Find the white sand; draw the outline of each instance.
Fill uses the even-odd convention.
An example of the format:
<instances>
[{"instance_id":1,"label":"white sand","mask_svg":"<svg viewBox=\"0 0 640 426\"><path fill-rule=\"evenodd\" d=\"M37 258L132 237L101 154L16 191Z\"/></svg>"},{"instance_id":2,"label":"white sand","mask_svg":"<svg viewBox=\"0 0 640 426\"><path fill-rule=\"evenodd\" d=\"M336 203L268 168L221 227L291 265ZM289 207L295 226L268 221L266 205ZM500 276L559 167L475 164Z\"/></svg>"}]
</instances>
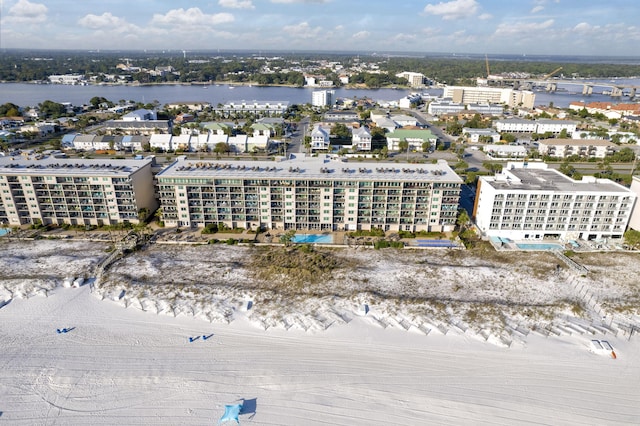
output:
<instances>
[{"instance_id":1,"label":"white sand","mask_svg":"<svg viewBox=\"0 0 640 426\"><path fill-rule=\"evenodd\" d=\"M315 326L303 327L309 316L295 310L280 315L266 331L254 312L259 306L247 311L236 304L248 292L236 289L219 295L217 309L230 309L231 323L199 313L205 305L190 306L183 293L154 301L154 309L141 310L149 299L125 296L119 299L111 288L103 301L87 287L63 289L60 285L64 276L79 276L103 254L101 246L79 243L66 244L62 254L58 243L43 241L1 246L0 302L9 301L0 311L0 423L23 425L44 424L174 425L216 423L224 411L224 405L247 399L250 412L240 416L241 424L269 425L478 424L640 424L640 340L637 336L579 333L545 337L532 332L515 340L507 349L495 335L487 339L471 329L465 333L450 326L446 337L434 329L427 335L413 324L406 331L397 318L412 319L408 313L372 305L370 314L335 309L333 316L348 315L348 323L338 321L327 329ZM596 354L589 345L592 338L606 340L613 346L617 360L604 350ZM116 275L132 271L144 260L134 257L124 261ZM383 329L372 317L375 313L391 325ZM141 268L140 274L153 274L158 264ZM57 334L56 328L73 327L67 334ZM206 340L188 341L194 336L211 336ZM163 303L173 306L164 312L157 307ZM549 283L554 293L561 283ZM319 318L332 313L322 309ZM282 318L293 320L288 328ZM226 300L238 292L237 300ZM224 258L234 260L228 251ZM162 267L155 272L162 277Z\"/></svg>"}]
</instances>

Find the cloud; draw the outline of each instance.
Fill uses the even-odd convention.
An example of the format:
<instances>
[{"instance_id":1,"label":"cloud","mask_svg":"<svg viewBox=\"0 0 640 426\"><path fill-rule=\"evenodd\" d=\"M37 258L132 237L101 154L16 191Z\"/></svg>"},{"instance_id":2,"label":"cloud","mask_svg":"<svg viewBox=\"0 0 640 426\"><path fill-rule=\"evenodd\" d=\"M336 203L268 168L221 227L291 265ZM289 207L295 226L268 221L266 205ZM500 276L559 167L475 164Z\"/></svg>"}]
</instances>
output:
<instances>
[{"instance_id":1,"label":"cloud","mask_svg":"<svg viewBox=\"0 0 640 426\"><path fill-rule=\"evenodd\" d=\"M320 4L327 3L331 0L271 0L272 3L287 4L292 4L296 3L305 4L319 3Z\"/></svg>"},{"instance_id":2,"label":"cloud","mask_svg":"<svg viewBox=\"0 0 640 426\"><path fill-rule=\"evenodd\" d=\"M112 28L125 25L130 25L123 19L115 16L108 12L99 15L89 14L83 17L78 20L78 24L85 28L94 29L105 29Z\"/></svg>"},{"instance_id":3,"label":"cloud","mask_svg":"<svg viewBox=\"0 0 640 426\"><path fill-rule=\"evenodd\" d=\"M531 9L531 13L534 14L539 12L543 10L544 10L544 6L540 5L538 5Z\"/></svg>"},{"instance_id":4,"label":"cloud","mask_svg":"<svg viewBox=\"0 0 640 426\"><path fill-rule=\"evenodd\" d=\"M506 36L521 38L527 38L532 34L537 34L541 31L550 29L554 23L554 19L549 19L542 22L527 23L523 22L515 23L503 23L498 26L494 34L494 35L503 37Z\"/></svg>"},{"instance_id":5,"label":"cloud","mask_svg":"<svg viewBox=\"0 0 640 426\"><path fill-rule=\"evenodd\" d=\"M589 24L585 22L582 22L574 26L573 30L577 32L586 33L591 31L595 28Z\"/></svg>"},{"instance_id":6,"label":"cloud","mask_svg":"<svg viewBox=\"0 0 640 426\"><path fill-rule=\"evenodd\" d=\"M19 0L16 4L11 7L8 12L12 22L17 23L38 23L46 21L48 9L44 4L30 2L27 0Z\"/></svg>"},{"instance_id":7,"label":"cloud","mask_svg":"<svg viewBox=\"0 0 640 426\"><path fill-rule=\"evenodd\" d=\"M490 14L488 13L484 13L480 15L479 14L478 19L483 20L488 20L493 18L494 17Z\"/></svg>"},{"instance_id":8,"label":"cloud","mask_svg":"<svg viewBox=\"0 0 640 426\"><path fill-rule=\"evenodd\" d=\"M307 22L301 22L303 23L283 27L283 30L286 35L296 37L302 39L307 39L316 38L321 35L323 31L321 27L312 28Z\"/></svg>"},{"instance_id":9,"label":"cloud","mask_svg":"<svg viewBox=\"0 0 640 426\"><path fill-rule=\"evenodd\" d=\"M393 40L399 42L412 41L416 40L416 36L411 34L409 34L399 33L393 37Z\"/></svg>"},{"instance_id":10,"label":"cloud","mask_svg":"<svg viewBox=\"0 0 640 426\"><path fill-rule=\"evenodd\" d=\"M424 13L432 15L440 15L445 20L453 20L467 18L473 16L478 12L479 8L478 4L476 0L455 0L447 2L441 2L437 4L427 4L424 9Z\"/></svg>"},{"instance_id":11,"label":"cloud","mask_svg":"<svg viewBox=\"0 0 640 426\"><path fill-rule=\"evenodd\" d=\"M171 10L164 15L160 14L154 14L151 23L155 25L180 26L209 26L232 22L235 20L234 16L228 13L208 14L204 14L198 7L186 9L181 8Z\"/></svg>"},{"instance_id":12,"label":"cloud","mask_svg":"<svg viewBox=\"0 0 640 426\"><path fill-rule=\"evenodd\" d=\"M252 0L219 0L218 3L221 7L231 8L238 9L255 9L255 7L252 2Z\"/></svg>"},{"instance_id":13,"label":"cloud","mask_svg":"<svg viewBox=\"0 0 640 426\"><path fill-rule=\"evenodd\" d=\"M364 40L369 38L370 36L370 32L368 31L360 31L352 35L352 38L356 40Z\"/></svg>"}]
</instances>

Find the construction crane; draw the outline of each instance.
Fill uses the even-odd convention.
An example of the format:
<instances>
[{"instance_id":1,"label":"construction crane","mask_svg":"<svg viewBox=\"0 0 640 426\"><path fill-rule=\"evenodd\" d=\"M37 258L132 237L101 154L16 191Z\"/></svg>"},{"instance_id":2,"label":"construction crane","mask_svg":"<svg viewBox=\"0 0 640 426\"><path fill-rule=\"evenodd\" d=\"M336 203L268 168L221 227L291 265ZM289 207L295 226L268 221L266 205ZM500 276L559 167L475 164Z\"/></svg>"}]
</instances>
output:
<instances>
[{"instance_id":1,"label":"construction crane","mask_svg":"<svg viewBox=\"0 0 640 426\"><path fill-rule=\"evenodd\" d=\"M545 75L542 79L544 80L548 79L563 69L563 67L559 67L553 71L552 72Z\"/></svg>"},{"instance_id":2,"label":"construction crane","mask_svg":"<svg viewBox=\"0 0 640 426\"><path fill-rule=\"evenodd\" d=\"M491 78L490 77L490 71L488 57L485 53L485 59L487 75L487 79Z\"/></svg>"}]
</instances>

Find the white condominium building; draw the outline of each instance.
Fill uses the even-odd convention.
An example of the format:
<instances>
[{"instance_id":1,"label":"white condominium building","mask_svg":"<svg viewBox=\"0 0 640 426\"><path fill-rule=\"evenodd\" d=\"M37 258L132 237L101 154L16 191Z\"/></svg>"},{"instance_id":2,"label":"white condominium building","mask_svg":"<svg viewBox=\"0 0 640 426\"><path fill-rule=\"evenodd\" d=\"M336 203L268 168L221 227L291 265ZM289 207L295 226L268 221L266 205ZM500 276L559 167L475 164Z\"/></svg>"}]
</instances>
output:
<instances>
[{"instance_id":1,"label":"white condominium building","mask_svg":"<svg viewBox=\"0 0 640 426\"><path fill-rule=\"evenodd\" d=\"M479 87L447 86L444 90L442 98L451 98L453 102L467 104L474 103L487 104L498 103L506 105L512 108L519 108L532 109L535 104L535 94L530 91L520 91L509 88Z\"/></svg>"},{"instance_id":2,"label":"white condominium building","mask_svg":"<svg viewBox=\"0 0 640 426\"><path fill-rule=\"evenodd\" d=\"M573 239L591 240L605 238L621 239L626 230L637 195L629 189L610 180L586 177L579 181L574 180L553 169L548 169L545 163L508 163L501 173L494 176L480 177L474 214L477 226L485 236L507 238L515 240L540 239L555 239L567 241Z\"/></svg>"},{"instance_id":3,"label":"white condominium building","mask_svg":"<svg viewBox=\"0 0 640 426\"><path fill-rule=\"evenodd\" d=\"M0 157L0 222L12 226L40 223L44 224L105 225L125 222L138 223L139 211L145 207L149 213L158 207L154 195L153 178L151 168L152 160L113 160L61 159L48 156L38 157Z\"/></svg>"},{"instance_id":4,"label":"white condominium building","mask_svg":"<svg viewBox=\"0 0 640 426\"><path fill-rule=\"evenodd\" d=\"M551 157L565 158L575 155L584 158L604 158L613 154L620 148L615 143L603 140L589 139L547 139L539 141L538 151L540 155L547 155Z\"/></svg>"},{"instance_id":5,"label":"white condominium building","mask_svg":"<svg viewBox=\"0 0 640 426\"><path fill-rule=\"evenodd\" d=\"M312 91L312 106L316 106L320 107L329 106L333 105L334 102L333 97L336 91L330 90L321 90L317 91Z\"/></svg>"},{"instance_id":6,"label":"white condominium building","mask_svg":"<svg viewBox=\"0 0 640 426\"><path fill-rule=\"evenodd\" d=\"M278 161L200 161L181 158L157 175L158 189L164 220L167 226L203 227L209 224L223 223L229 227L335 231L380 228L386 231L400 230L417 231L452 231L455 225L462 179L443 161L433 164L360 163L354 164L326 155L315 157L300 156Z\"/></svg>"}]
</instances>

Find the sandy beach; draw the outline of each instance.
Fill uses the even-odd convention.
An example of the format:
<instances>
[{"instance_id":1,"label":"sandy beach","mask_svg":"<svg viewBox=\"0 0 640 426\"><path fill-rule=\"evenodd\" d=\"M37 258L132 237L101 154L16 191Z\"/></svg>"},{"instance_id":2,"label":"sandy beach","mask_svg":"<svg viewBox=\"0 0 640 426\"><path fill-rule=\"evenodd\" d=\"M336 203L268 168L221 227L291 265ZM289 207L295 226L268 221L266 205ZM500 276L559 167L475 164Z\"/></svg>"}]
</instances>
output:
<instances>
[{"instance_id":1,"label":"sandy beach","mask_svg":"<svg viewBox=\"0 0 640 426\"><path fill-rule=\"evenodd\" d=\"M0 244L0 334L3 344L0 354L0 422L11 424L210 424L218 421L226 404L245 402L240 424L270 425L473 424L637 424L640 420L637 397L640 386L640 339L623 327L638 320L635 312L639 265L636 257L621 255L603 261L600 254L585 255L579 259L591 272L581 277L566 270L556 271L556 260L548 254L528 254L515 259L428 252L353 250L337 252L343 262L330 277L311 286L260 279L261 269L248 260L254 249L234 246L154 247L133 254L114 264L99 287L73 286L68 278L84 276L107 254L105 243L42 240ZM614 352L594 347L592 339L609 343ZM610 319L598 318L603 311Z\"/></svg>"}]
</instances>

